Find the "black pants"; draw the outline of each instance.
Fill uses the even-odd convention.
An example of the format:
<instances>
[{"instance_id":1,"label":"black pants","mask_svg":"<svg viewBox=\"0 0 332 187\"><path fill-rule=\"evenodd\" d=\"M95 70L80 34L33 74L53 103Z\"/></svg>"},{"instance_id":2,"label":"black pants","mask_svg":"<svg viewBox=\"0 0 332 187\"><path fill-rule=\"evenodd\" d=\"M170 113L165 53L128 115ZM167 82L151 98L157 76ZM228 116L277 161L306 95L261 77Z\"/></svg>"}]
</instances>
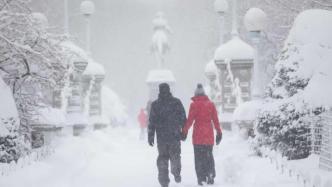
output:
<instances>
[{"instance_id":1,"label":"black pants","mask_svg":"<svg viewBox=\"0 0 332 187\"><path fill-rule=\"evenodd\" d=\"M158 177L159 181L162 186L168 186L169 182L170 182L169 175L169 169L168 171L169 164L169 160L171 164L171 173L175 176L180 176L181 170L181 144L180 142L176 142L174 143L168 143L162 144L158 143L158 151L159 153L157 161L158 172Z\"/></svg>"},{"instance_id":2,"label":"black pants","mask_svg":"<svg viewBox=\"0 0 332 187\"><path fill-rule=\"evenodd\" d=\"M195 168L198 182L202 182L207 180L207 177L210 177L215 178L216 174L215 170L215 166L213 154L213 145L194 145L195 163Z\"/></svg>"}]
</instances>

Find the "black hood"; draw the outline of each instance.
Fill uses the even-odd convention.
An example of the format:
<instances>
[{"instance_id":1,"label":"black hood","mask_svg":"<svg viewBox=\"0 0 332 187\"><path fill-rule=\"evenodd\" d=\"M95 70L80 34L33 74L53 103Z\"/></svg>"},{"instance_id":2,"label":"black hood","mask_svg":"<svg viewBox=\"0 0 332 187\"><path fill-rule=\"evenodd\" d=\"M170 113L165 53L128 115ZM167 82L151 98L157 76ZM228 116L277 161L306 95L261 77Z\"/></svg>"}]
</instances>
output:
<instances>
[{"instance_id":1,"label":"black hood","mask_svg":"<svg viewBox=\"0 0 332 187\"><path fill-rule=\"evenodd\" d=\"M159 86L159 99L167 98L172 96L172 95L170 91L170 86L166 83L161 83Z\"/></svg>"}]
</instances>

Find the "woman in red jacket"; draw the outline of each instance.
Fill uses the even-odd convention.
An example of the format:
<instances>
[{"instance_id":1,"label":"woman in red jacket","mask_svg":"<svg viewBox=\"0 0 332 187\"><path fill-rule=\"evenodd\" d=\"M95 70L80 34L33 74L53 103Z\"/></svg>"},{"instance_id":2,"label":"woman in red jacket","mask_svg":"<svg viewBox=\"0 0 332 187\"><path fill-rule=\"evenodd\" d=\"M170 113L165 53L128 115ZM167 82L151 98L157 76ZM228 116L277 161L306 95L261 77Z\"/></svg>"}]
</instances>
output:
<instances>
[{"instance_id":1,"label":"woman in red jacket","mask_svg":"<svg viewBox=\"0 0 332 187\"><path fill-rule=\"evenodd\" d=\"M215 174L215 170L213 154L214 136L214 128L217 132L216 139L216 144L218 145L222 138L222 131L219 123L217 111L214 105L205 94L202 84L198 84L195 91L195 95L192 99L193 102L191 103L189 113L188 119L182 131L182 139L185 140L187 136L189 128L194 124L193 131L193 140L195 159L195 168L197 176L198 184L203 186L203 182L210 184L214 183Z\"/></svg>"},{"instance_id":2,"label":"woman in red jacket","mask_svg":"<svg viewBox=\"0 0 332 187\"><path fill-rule=\"evenodd\" d=\"M140 139L143 140L145 139L145 136L147 132L147 119L148 121L147 117L148 118L144 108L141 108L140 112L137 118L140 126L141 131L140 132Z\"/></svg>"}]
</instances>

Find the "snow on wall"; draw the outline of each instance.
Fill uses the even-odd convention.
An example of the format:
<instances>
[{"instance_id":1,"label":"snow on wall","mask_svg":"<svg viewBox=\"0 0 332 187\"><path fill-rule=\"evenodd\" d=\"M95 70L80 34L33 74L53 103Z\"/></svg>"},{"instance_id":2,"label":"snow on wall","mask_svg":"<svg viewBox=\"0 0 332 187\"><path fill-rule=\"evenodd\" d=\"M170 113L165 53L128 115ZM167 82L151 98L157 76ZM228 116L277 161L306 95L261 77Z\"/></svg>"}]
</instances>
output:
<instances>
[{"instance_id":1,"label":"snow on wall","mask_svg":"<svg viewBox=\"0 0 332 187\"><path fill-rule=\"evenodd\" d=\"M116 123L116 125L119 124L125 124L128 119L128 115L126 110L126 106L123 103L119 97L113 90L106 86L103 86L102 89L102 101L103 99L102 108L103 116L105 116L109 118L113 124Z\"/></svg>"},{"instance_id":2,"label":"snow on wall","mask_svg":"<svg viewBox=\"0 0 332 187\"><path fill-rule=\"evenodd\" d=\"M6 119L11 118L18 119L15 121L19 121L18 114L18 113L14 99L12 95L11 89L8 87L1 77L0 78L0 119ZM8 134L9 132L7 128L2 124L0 122L0 136L4 136Z\"/></svg>"}]
</instances>

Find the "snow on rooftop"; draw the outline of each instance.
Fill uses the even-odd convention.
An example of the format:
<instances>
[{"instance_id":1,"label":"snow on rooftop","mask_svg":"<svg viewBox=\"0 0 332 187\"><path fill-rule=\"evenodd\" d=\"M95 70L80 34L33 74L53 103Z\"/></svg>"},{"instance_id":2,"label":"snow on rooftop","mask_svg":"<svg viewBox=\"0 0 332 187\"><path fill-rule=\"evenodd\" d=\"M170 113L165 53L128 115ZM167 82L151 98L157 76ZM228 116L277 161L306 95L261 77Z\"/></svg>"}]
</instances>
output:
<instances>
[{"instance_id":1,"label":"snow on rooftop","mask_svg":"<svg viewBox=\"0 0 332 187\"><path fill-rule=\"evenodd\" d=\"M154 83L171 82L176 82L175 78L173 74L170 70L163 69L159 69L157 70L153 70L149 71L149 73L146 82L149 83Z\"/></svg>"},{"instance_id":2,"label":"snow on rooftop","mask_svg":"<svg viewBox=\"0 0 332 187\"><path fill-rule=\"evenodd\" d=\"M310 79L308 85L303 92L298 95L311 104L321 106L332 106L332 87L330 86L332 81L332 34L332 11L314 9L302 12L296 19L285 44L291 44L296 47L297 52L291 56L283 63L287 64L296 63L299 68L293 75L306 79Z\"/></svg>"},{"instance_id":3,"label":"snow on rooftop","mask_svg":"<svg viewBox=\"0 0 332 187\"><path fill-rule=\"evenodd\" d=\"M233 38L218 48L217 49L215 53L215 60L218 61L224 61L225 59L238 60L250 60L254 59L254 48L252 47L248 44L238 37L233 37Z\"/></svg>"},{"instance_id":4,"label":"snow on rooftop","mask_svg":"<svg viewBox=\"0 0 332 187\"><path fill-rule=\"evenodd\" d=\"M90 58L88 62L88 64L83 74L86 75L105 75L105 70L103 66L99 63L95 62L94 60Z\"/></svg>"}]
</instances>

